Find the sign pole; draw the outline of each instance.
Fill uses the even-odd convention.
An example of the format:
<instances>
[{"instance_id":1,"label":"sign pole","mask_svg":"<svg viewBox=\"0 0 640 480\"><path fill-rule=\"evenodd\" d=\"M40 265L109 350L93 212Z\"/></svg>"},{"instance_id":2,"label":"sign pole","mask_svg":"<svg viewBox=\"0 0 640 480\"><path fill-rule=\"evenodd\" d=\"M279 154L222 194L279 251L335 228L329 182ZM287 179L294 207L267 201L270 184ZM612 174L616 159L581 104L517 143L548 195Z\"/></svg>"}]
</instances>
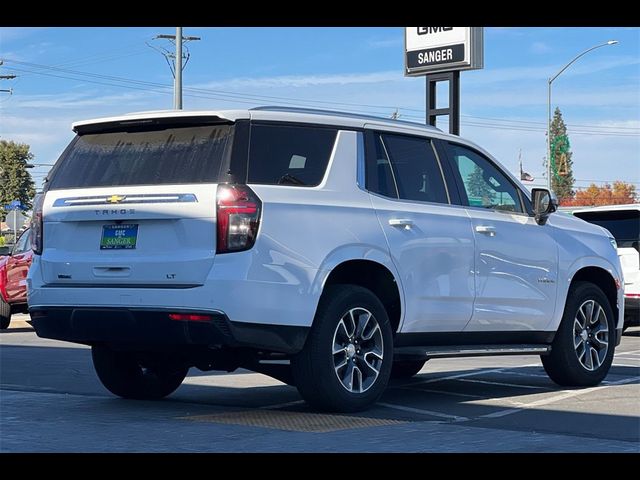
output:
<instances>
[{"instance_id":1,"label":"sign pole","mask_svg":"<svg viewBox=\"0 0 640 480\"><path fill-rule=\"evenodd\" d=\"M449 86L449 133L456 135L460 135L460 71L457 70L450 73L451 76Z\"/></svg>"},{"instance_id":2,"label":"sign pole","mask_svg":"<svg viewBox=\"0 0 640 480\"><path fill-rule=\"evenodd\" d=\"M459 135L460 133L460 71L452 71L450 72L444 72L425 75L426 83L426 125L436 126L436 121L438 116L449 116L449 133ZM437 108L437 83L447 81L449 85L449 103L447 108Z\"/></svg>"},{"instance_id":3,"label":"sign pole","mask_svg":"<svg viewBox=\"0 0 640 480\"><path fill-rule=\"evenodd\" d=\"M449 117L449 134L460 135L460 71L467 70L482 69L484 64L483 33L483 27L405 27L405 76L425 76L426 82L426 125L436 126L437 117L445 115ZM436 88L437 82L448 82L449 90L449 101L447 108L437 108L436 96Z\"/></svg>"}]
</instances>

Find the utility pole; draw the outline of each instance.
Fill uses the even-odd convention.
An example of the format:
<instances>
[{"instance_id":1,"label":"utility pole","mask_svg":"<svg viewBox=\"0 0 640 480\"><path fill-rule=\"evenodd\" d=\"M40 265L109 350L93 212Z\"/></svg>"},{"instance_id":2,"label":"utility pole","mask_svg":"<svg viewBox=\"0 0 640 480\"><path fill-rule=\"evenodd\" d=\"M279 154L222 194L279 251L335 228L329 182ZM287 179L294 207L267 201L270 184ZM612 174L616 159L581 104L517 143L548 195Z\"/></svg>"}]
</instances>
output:
<instances>
[{"instance_id":1,"label":"utility pole","mask_svg":"<svg viewBox=\"0 0 640 480\"><path fill-rule=\"evenodd\" d=\"M186 42L200 40L200 37L192 36L183 36L182 31L182 27L176 27L176 35L170 35L162 34L154 36L153 40L158 39L164 39L175 43L175 53L162 47L158 48L146 42L148 46L161 53L165 58L174 77L174 100L173 107L178 110L182 109L182 71L186 66L190 58L190 53L186 45L186 56L183 50L183 46Z\"/></svg>"},{"instance_id":2,"label":"utility pole","mask_svg":"<svg viewBox=\"0 0 640 480\"><path fill-rule=\"evenodd\" d=\"M176 51L174 65L175 74L174 79L174 109L181 110L182 108L182 48L183 42L182 31L182 27L176 27L176 38L175 42L176 46Z\"/></svg>"},{"instance_id":3,"label":"utility pole","mask_svg":"<svg viewBox=\"0 0 640 480\"><path fill-rule=\"evenodd\" d=\"M16 77L16 75L0 75L0 80L6 80L15 79ZM1 92L12 94L12 89L0 89L0 93ZM0 62L0 66L3 65L3 61L1 59Z\"/></svg>"}]
</instances>

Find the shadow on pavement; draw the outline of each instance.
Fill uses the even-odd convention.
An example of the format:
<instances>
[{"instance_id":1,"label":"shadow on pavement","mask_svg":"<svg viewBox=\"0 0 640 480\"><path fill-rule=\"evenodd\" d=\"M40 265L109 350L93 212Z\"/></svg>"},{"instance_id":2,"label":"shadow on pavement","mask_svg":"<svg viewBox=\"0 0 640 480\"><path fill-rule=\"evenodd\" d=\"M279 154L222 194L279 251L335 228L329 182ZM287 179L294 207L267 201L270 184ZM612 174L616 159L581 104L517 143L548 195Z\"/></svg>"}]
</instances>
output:
<instances>
[{"instance_id":1,"label":"shadow on pavement","mask_svg":"<svg viewBox=\"0 0 640 480\"><path fill-rule=\"evenodd\" d=\"M627 381L626 385L613 385L579 396L526 407L531 403L561 395L567 390L554 384L545 374L541 366L514 366L499 369L485 368L429 372L429 363L422 373L406 381L392 381L380 402L391 406L377 405L357 416L403 420L411 422L435 421L460 425L523 431L541 431L640 442L640 422L633 406L623 412L615 409L627 391L619 387L640 383L639 368L627 366L613 366L607 378L608 382ZM98 419L103 405L112 402L115 408L124 408L141 417L151 407L165 411L168 418L177 418L197 409L199 413L215 413L236 409L275 408L283 410L309 412L311 407L304 403L295 388L280 383L272 384L270 380L258 374L253 378L245 371L237 371L229 375L222 372L200 372L194 369L189 377L199 384L184 383L171 397L159 402L126 401L111 396L100 384L93 369L90 350L86 348L3 345L0 351L0 382L6 390L96 396L95 404L89 403L87 407ZM508 410L517 410L517 413L492 418L485 415ZM607 397L605 392L620 392ZM610 401L610 408L601 406ZM601 413L608 408L612 413Z\"/></svg>"}]
</instances>

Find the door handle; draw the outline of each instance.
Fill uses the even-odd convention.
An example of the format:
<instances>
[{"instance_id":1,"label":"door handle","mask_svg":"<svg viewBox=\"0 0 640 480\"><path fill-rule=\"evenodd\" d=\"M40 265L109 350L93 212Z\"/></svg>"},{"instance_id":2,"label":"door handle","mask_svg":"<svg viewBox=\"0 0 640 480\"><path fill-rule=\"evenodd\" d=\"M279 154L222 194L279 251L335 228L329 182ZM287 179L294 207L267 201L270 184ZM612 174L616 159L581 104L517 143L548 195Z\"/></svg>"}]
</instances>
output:
<instances>
[{"instance_id":1,"label":"door handle","mask_svg":"<svg viewBox=\"0 0 640 480\"><path fill-rule=\"evenodd\" d=\"M390 226L397 227L402 227L406 229L410 229L413 225L413 220L409 219L401 219L393 218L388 220L388 222Z\"/></svg>"},{"instance_id":2,"label":"door handle","mask_svg":"<svg viewBox=\"0 0 640 480\"><path fill-rule=\"evenodd\" d=\"M496 234L496 228L492 226L480 225L475 227L475 231L478 233L487 235L491 237L495 236Z\"/></svg>"}]
</instances>

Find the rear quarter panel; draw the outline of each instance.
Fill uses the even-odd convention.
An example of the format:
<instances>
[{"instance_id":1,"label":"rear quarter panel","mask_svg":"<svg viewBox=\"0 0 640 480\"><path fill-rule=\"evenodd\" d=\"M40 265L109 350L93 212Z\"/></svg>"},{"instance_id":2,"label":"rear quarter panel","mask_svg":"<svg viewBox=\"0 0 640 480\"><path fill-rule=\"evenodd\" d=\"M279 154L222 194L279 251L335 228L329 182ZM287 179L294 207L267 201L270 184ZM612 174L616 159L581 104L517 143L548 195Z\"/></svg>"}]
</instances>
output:
<instances>
[{"instance_id":1,"label":"rear quarter panel","mask_svg":"<svg viewBox=\"0 0 640 480\"><path fill-rule=\"evenodd\" d=\"M344 261L355 259L370 259L393 269L385 239L367 193L357 188L357 158L358 147L357 132L341 130L338 135L324 179L318 187L302 187L283 185L250 185L264 203L259 233L254 247L246 252L217 255L210 277L216 291L226 292L216 297L220 307L233 321L303 326L311 326L325 280L333 268ZM238 301L243 296L247 301Z\"/></svg>"}]
</instances>

